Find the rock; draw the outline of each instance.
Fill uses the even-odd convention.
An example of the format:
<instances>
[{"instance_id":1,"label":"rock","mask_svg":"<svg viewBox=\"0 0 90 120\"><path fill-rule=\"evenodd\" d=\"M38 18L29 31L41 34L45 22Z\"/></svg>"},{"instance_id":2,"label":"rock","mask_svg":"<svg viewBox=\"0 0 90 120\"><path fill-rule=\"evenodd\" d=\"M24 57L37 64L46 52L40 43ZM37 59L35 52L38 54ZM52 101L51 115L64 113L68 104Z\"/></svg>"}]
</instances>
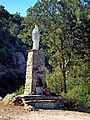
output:
<instances>
[{"instance_id":1,"label":"rock","mask_svg":"<svg viewBox=\"0 0 90 120\"><path fill-rule=\"evenodd\" d=\"M24 105L22 100L21 97L17 96L15 96L12 100L12 102L11 100L9 104L13 105L20 106Z\"/></svg>"},{"instance_id":2,"label":"rock","mask_svg":"<svg viewBox=\"0 0 90 120\"><path fill-rule=\"evenodd\" d=\"M8 94L4 97L3 102L5 104L9 104L16 95L15 93L11 93L13 94Z\"/></svg>"},{"instance_id":3,"label":"rock","mask_svg":"<svg viewBox=\"0 0 90 120\"><path fill-rule=\"evenodd\" d=\"M31 111L35 111L36 110L35 107L34 107L30 105L25 104L24 109L30 112Z\"/></svg>"},{"instance_id":4,"label":"rock","mask_svg":"<svg viewBox=\"0 0 90 120\"><path fill-rule=\"evenodd\" d=\"M0 101L4 98L0 97Z\"/></svg>"},{"instance_id":5,"label":"rock","mask_svg":"<svg viewBox=\"0 0 90 120\"><path fill-rule=\"evenodd\" d=\"M12 91L13 92L23 84L24 84L24 80L26 67L26 62L24 54L22 52L10 50L12 51L10 54L12 53L12 59L8 60L10 61L7 60L7 64L2 64L0 61L0 96L4 97L5 96L8 94L8 90Z\"/></svg>"},{"instance_id":6,"label":"rock","mask_svg":"<svg viewBox=\"0 0 90 120\"><path fill-rule=\"evenodd\" d=\"M22 52L15 52L16 60L17 61L15 65L16 65L16 69L19 71L17 71L20 75L20 73L24 73L26 69L26 61L24 56Z\"/></svg>"},{"instance_id":7,"label":"rock","mask_svg":"<svg viewBox=\"0 0 90 120\"><path fill-rule=\"evenodd\" d=\"M6 106L6 104L15 105L23 105L23 102L20 96L19 96L14 93L10 94L7 94L3 100L3 102Z\"/></svg>"}]
</instances>

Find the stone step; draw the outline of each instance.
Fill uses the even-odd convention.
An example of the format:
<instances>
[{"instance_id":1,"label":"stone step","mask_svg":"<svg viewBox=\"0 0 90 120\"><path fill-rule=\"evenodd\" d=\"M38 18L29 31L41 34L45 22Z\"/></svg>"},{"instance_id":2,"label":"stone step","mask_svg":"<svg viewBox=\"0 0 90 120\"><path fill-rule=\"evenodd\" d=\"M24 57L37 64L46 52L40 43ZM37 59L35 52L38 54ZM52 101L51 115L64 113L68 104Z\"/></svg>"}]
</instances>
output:
<instances>
[{"instance_id":1,"label":"stone step","mask_svg":"<svg viewBox=\"0 0 90 120\"><path fill-rule=\"evenodd\" d=\"M30 100L28 101L24 101L24 105L30 105L36 107L34 108L45 109L55 109L60 107L60 102L57 100Z\"/></svg>"},{"instance_id":2,"label":"stone step","mask_svg":"<svg viewBox=\"0 0 90 120\"><path fill-rule=\"evenodd\" d=\"M56 100L28 100L30 101L25 101L23 102L27 104L30 103L35 103L38 102L36 103L47 102L59 102Z\"/></svg>"},{"instance_id":3,"label":"stone step","mask_svg":"<svg viewBox=\"0 0 90 120\"><path fill-rule=\"evenodd\" d=\"M39 95L20 95L20 96L24 101L35 100L59 100L59 96L51 96Z\"/></svg>"},{"instance_id":4,"label":"stone step","mask_svg":"<svg viewBox=\"0 0 90 120\"><path fill-rule=\"evenodd\" d=\"M44 109L53 109L60 108L61 105L62 107L62 102L60 102L59 96L52 96L38 95L19 95L19 97L21 97L23 102L25 106L30 105L36 107L34 108L38 108L41 109L39 108Z\"/></svg>"}]
</instances>

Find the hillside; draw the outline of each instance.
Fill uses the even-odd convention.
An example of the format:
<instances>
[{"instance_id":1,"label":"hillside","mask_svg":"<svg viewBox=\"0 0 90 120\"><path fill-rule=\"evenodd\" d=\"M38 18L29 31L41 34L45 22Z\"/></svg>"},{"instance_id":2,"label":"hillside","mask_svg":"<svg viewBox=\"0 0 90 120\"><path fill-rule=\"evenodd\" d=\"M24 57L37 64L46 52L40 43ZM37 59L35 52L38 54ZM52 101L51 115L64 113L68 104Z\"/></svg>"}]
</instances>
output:
<instances>
[{"instance_id":1,"label":"hillside","mask_svg":"<svg viewBox=\"0 0 90 120\"><path fill-rule=\"evenodd\" d=\"M13 14L15 15L10 14L5 10L3 6L0 6L0 96L4 96L8 93L12 93L13 92L17 89L23 84L24 84L25 80L26 61L27 55L26 50L29 49L29 45L27 45L24 43L19 39L17 37L14 30L14 33L12 29L16 24L19 27L21 24L21 20L24 18L22 18L17 14ZM16 28L15 29L16 31Z\"/></svg>"}]
</instances>

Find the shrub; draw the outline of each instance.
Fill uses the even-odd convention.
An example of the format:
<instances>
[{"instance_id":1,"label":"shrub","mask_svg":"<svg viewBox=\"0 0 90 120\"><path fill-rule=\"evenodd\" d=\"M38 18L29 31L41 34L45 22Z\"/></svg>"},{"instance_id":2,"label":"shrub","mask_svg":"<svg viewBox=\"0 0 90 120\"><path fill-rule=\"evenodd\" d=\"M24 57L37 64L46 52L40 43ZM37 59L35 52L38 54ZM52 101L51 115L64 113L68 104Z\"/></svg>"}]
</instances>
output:
<instances>
[{"instance_id":1,"label":"shrub","mask_svg":"<svg viewBox=\"0 0 90 120\"><path fill-rule=\"evenodd\" d=\"M90 101L88 100L90 96L86 97L85 94L80 87L77 87L71 90L68 90L67 93L61 93L61 97L59 98L63 99L64 103L65 106L68 107L72 107L78 109L82 109L83 110L84 109L85 110L87 106L87 104L90 104L88 102Z\"/></svg>"},{"instance_id":2,"label":"shrub","mask_svg":"<svg viewBox=\"0 0 90 120\"><path fill-rule=\"evenodd\" d=\"M54 69L52 73L51 74L47 68L46 71L46 75L47 85L50 89L50 91L56 93L58 95L60 95L62 87L62 72L61 74L60 69L58 65L55 69L55 71ZM59 71L59 72L58 73L58 71Z\"/></svg>"},{"instance_id":3,"label":"shrub","mask_svg":"<svg viewBox=\"0 0 90 120\"><path fill-rule=\"evenodd\" d=\"M22 87L21 85L18 91L17 89L15 93L19 95L22 94L24 94L24 90L25 88L22 84Z\"/></svg>"}]
</instances>

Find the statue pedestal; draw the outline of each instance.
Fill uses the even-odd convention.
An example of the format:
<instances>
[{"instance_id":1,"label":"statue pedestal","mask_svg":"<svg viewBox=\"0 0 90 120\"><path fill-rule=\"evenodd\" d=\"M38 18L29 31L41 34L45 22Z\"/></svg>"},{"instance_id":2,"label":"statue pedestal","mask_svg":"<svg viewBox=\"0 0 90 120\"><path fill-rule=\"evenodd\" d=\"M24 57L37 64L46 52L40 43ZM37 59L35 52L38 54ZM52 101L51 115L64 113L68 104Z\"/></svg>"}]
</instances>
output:
<instances>
[{"instance_id":1,"label":"statue pedestal","mask_svg":"<svg viewBox=\"0 0 90 120\"><path fill-rule=\"evenodd\" d=\"M43 86L42 87L46 85L46 78L45 63L45 58L42 50L27 50L28 54L27 64L26 75L25 92L24 90L24 94L26 95L31 94L31 93L36 91L36 87L37 83L38 80L42 80L41 81L39 81L43 83L39 85Z\"/></svg>"}]
</instances>

